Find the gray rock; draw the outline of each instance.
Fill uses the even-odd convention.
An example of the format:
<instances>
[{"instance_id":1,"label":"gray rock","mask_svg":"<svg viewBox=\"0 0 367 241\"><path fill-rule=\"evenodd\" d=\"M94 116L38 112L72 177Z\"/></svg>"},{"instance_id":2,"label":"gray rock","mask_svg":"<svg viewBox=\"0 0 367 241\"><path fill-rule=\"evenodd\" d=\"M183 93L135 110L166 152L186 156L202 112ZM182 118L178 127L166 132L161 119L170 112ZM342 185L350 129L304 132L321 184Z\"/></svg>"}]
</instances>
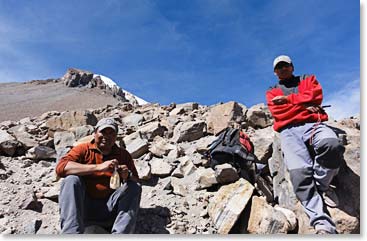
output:
<instances>
[{"instance_id":1,"label":"gray rock","mask_svg":"<svg viewBox=\"0 0 367 241\"><path fill-rule=\"evenodd\" d=\"M261 163L267 163L267 160L271 157L273 149L272 150L273 137L274 133L273 128L270 126L263 129L259 129L254 132L253 134L249 134L249 136L254 146L254 153L258 159Z\"/></svg>"},{"instance_id":2,"label":"gray rock","mask_svg":"<svg viewBox=\"0 0 367 241\"><path fill-rule=\"evenodd\" d=\"M42 204L38 201L36 196L35 196L34 192L27 192L28 195L24 197L24 199L20 205L19 204L19 208L24 210L28 209L29 210L39 211L40 207L42 207Z\"/></svg>"},{"instance_id":3,"label":"gray rock","mask_svg":"<svg viewBox=\"0 0 367 241\"><path fill-rule=\"evenodd\" d=\"M208 212L210 217L214 223L217 229L219 234L228 234L231 229L246 206L248 202L251 198L254 188L249 182L241 178L237 182L227 185L221 187L215 195L211 201L208 207Z\"/></svg>"},{"instance_id":4,"label":"gray rock","mask_svg":"<svg viewBox=\"0 0 367 241\"><path fill-rule=\"evenodd\" d=\"M214 134L218 133L225 128L229 126L231 126L235 123L241 123L243 119L243 116L246 110L245 110L236 102L231 101L226 103L217 105L210 108L210 110L206 119L206 121L208 128L207 132Z\"/></svg>"},{"instance_id":5,"label":"gray rock","mask_svg":"<svg viewBox=\"0 0 367 241\"><path fill-rule=\"evenodd\" d=\"M170 113L171 116L176 115L182 115L187 113L188 112L192 112L194 110L198 109L198 103L191 102L189 103L179 104L175 106L177 107L173 109Z\"/></svg>"},{"instance_id":6,"label":"gray rock","mask_svg":"<svg viewBox=\"0 0 367 241\"><path fill-rule=\"evenodd\" d=\"M191 161L189 157L185 156L180 159L180 163L176 169L173 172L171 176L181 178L187 175L189 175L193 173L197 169L194 165L192 161Z\"/></svg>"},{"instance_id":7,"label":"gray rock","mask_svg":"<svg viewBox=\"0 0 367 241\"><path fill-rule=\"evenodd\" d=\"M214 170L210 168L206 168L200 167L195 171L196 178L195 183L196 185L195 190L199 190L203 189L208 188L218 183L217 179L216 178Z\"/></svg>"},{"instance_id":8,"label":"gray rock","mask_svg":"<svg viewBox=\"0 0 367 241\"><path fill-rule=\"evenodd\" d=\"M3 153L9 156L13 156L15 153L20 144L15 138L6 131L2 130L0 130L0 153Z\"/></svg>"},{"instance_id":9,"label":"gray rock","mask_svg":"<svg viewBox=\"0 0 367 241\"><path fill-rule=\"evenodd\" d=\"M185 141L193 141L201 138L204 134L204 129L206 125L205 122L201 121L191 121L189 122L182 123L184 122L182 122L177 125L174 130L174 134L172 140L177 143Z\"/></svg>"},{"instance_id":10,"label":"gray rock","mask_svg":"<svg viewBox=\"0 0 367 241\"><path fill-rule=\"evenodd\" d=\"M144 116L140 114L132 113L122 118L122 123L126 126L134 126L136 127L140 125L144 120Z\"/></svg>"},{"instance_id":11,"label":"gray rock","mask_svg":"<svg viewBox=\"0 0 367 241\"><path fill-rule=\"evenodd\" d=\"M239 178L239 176L235 168L230 165L231 164L226 163L224 164L223 164L215 166L215 172L216 180L221 184L226 184L234 182L238 180Z\"/></svg>"},{"instance_id":12,"label":"gray rock","mask_svg":"<svg viewBox=\"0 0 367 241\"><path fill-rule=\"evenodd\" d=\"M254 196L252 199L252 203L250 217L248 222L248 226L247 231L251 234L281 234L287 233L293 229L296 225L290 225L286 217L283 212L279 211L271 206L272 205L267 204L266 200L262 198Z\"/></svg>"},{"instance_id":13,"label":"gray rock","mask_svg":"<svg viewBox=\"0 0 367 241\"><path fill-rule=\"evenodd\" d=\"M162 177L165 177L170 175L174 168L171 164L166 161L166 159L162 159L154 157L150 162L151 168L151 172L154 176L155 175Z\"/></svg>"},{"instance_id":14,"label":"gray rock","mask_svg":"<svg viewBox=\"0 0 367 241\"><path fill-rule=\"evenodd\" d=\"M265 128L272 125L273 123L273 119L271 114L268 108L265 104L261 103L256 105L255 105L248 109L246 115L248 123L251 127L258 128Z\"/></svg>"},{"instance_id":15,"label":"gray rock","mask_svg":"<svg viewBox=\"0 0 367 241\"><path fill-rule=\"evenodd\" d=\"M133 158L138 158L148 152L148 142L147 140L142 138L139 133L134 133L128 136L123 139L125 144L126 144L126 150L130 153Z\"/></svg>"},{"instance_id":16,"label":"gray rock","mask_svg":"<svg viewBox=\"0 0 367 241\"><path fill-rule=\"evenodd\" d=\"M49 130L51 136L55 131L66 131L73 127L75 127L87 125L95 126L96 125L98 121L95 115L89 111L85 110L87 111L67 111L63 112L60 116L54 116L48 119L45 125Z\"/></svg>"},{"instance_id":17,"label":"gray rock","mask_svg":"<svg viewBox=\"0 0 367 241\"><path fill-rule=\"evenodd\" d=\"M156 136L151 144L151 146L149 149L150 152L154 155L158 157L163 157L163 156L168 154L170 151L175 149L176 148L175 145L170 144L167 140L162 137L158 136Z\"/></svg>"},{"instance_id":18,"label":"gray rock","mask_svg":"<svg viewBox=\"0 0 367 241\"><path fill-rule=\"evenodd\" d=\"M144 180L149 180L151 177L151 168L148 163L147 161L142 160L135 160L135 165L138 173L139 179Z\"/></svg>"},{"instance_id":19,"label":"gray rock","mask_svg":"<svg viewBox=\"0 0 367 241\"><path fill-rule=\"evenodd\" d=\"M160 123L156 121L157 122L152 122L139 127L137 131L140 132L141 136L146 139L150 141L154 139L157 136L161 136L162 138L164 134L167 129L166 127L161 125Z\"/></svg>"},{"instance_id":20,"label":"gray rock","mask_svg":"<svg viewBox=\"0 0 367 241\"><path fill-rule=\"evenodd\" d=\"M42 220L40 219L35 219L33 220L25 226L24 231L25 234L36 234L39 229L40 228L42 224Z\"/></svg>"},{"instance_id":21,"label":"gray rock","mask_svg":"<svg viewBox=\"0 0 367 241\"><path fill-rule=\"evenodd\" d=\"M45 146L37 146L28 150L27 154L26 152L26 157L30 159L38 160L45 159L56 159L57 155L55 150L49 147Z\"/></svg>"},{"instance_id":22,"label":"gray rock","mask_svg":"<svg viewBox=\"0 0 367 241\"><path fill-rule=\"evenodd\" d=\"M79 126L71 129L73 132L75 136L75 140L78 140L82 138L90 135L94 133L94 127L90 125L86 125L82 126Z\"/></svg>"},{"instance_id":23,"label":"gray rock","mask_svg":"<svg viewBox=\"0 0 367 241\"><path fill-rule=\"evenodd\" d=\"M75 142L75 137L73 133L71 132L61 131L63 132L55 132L54 137L54 143L55 149L57 153L57 158L62 157L62 155L67 153L68 150L72 147Z\"/></svg>"},{"instance_id":24,"label":"gray rock","mask_svg":"<svg viewBox=\"0 0 367 241\"><path fill-rule=\"evenodd\" d=\"M73 68L69 68L65 74L61 79L61 80L66 86L71 87L84 86L88 84L93 78L93 73L91 72Z\"/></svg>"}]
</instances>

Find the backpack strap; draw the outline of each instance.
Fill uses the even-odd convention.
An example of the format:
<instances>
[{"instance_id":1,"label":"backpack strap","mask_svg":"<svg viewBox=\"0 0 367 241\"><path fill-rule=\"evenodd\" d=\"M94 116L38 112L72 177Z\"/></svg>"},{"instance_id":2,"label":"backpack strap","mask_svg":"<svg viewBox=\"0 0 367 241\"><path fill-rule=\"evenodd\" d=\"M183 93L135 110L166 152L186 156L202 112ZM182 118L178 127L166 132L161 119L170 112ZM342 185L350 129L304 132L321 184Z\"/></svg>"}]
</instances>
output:
<instances>
[{"instance_id":1,"label":"backpack strap","mask_svg":"<svg viewBox=\"0 0 367 241\"><path fill-rule=\"evenodd\" d=\"M224 142L224 139L228 130L228 128L226 128L224 129L217 134L217 139L208 146L209 151L213 150L214 149L220 144Z\"/></svg>"},{"instance_id":2,"label":"backpack strap","mask_svg":"<svg viewBox=\"0 0 367 241\"><path fill-rule=\"evenodd\" d=\"M300 81L301 81L309 77L311 75L305 74L304 74L300 76Z\"/></svg>"},{"instance_id":3,"label":"backpack strap","mask_svg":"<svg viewBox=\"0 0 367 241\"><path fill-rule=\"evenodd\" d=\"M227 145L231 147L235 145L236 144L235 141L233 141L238 131L238 129L231 128L231 130L230 128L227 134L226 132L226 137L223 144L224 145L226 146Z\"/></svg>"}]
</instances>

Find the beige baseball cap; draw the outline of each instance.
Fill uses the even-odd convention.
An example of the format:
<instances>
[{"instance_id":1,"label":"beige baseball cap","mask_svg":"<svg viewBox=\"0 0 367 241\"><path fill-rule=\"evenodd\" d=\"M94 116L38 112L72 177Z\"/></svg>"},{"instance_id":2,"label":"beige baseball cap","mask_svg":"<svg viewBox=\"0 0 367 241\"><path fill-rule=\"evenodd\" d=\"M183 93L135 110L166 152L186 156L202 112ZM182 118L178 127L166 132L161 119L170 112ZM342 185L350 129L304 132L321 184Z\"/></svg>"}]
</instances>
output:
<instances>
[{"instance_id":1,"label":"beige baseball cap","mask_svg":"<svg viewBox=\"0 0 367 241\"><path fill-rule=\"evenodd\" d=\"M275 70L276 65L281 62L287 62L285 63L291 64L292 62L291 58L289 56L283 55L279 55L281 56L276 57L273 62L273 67Z\"/></svg>"},{"instance_id":2,"label":"beige baseball cap","mask_svg":"<svg viewBox=\"0 0 367 241\"><path fill-rule=\"evenodd\" d=\"M96 126L96 130L99 129L97 130L102 130L106 128L112 128L117 134L118 130L118 126L114 119L112 118L104 118L99 121L98 122Z\"/></svg>"}]
</instances>

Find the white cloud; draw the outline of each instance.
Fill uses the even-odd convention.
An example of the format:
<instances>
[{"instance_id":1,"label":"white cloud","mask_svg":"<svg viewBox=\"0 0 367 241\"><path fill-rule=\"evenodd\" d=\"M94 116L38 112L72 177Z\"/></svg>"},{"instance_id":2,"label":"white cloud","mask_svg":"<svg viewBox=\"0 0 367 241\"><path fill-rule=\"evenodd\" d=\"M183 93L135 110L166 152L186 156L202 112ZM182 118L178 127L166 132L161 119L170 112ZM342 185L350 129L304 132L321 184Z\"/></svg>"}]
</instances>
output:
<instances>
[{"instance_id":1,"label":"white cloud","mask_svg":"<svg viewBox=\"0 0 367 241\"><path fill-rule=\"evenodd\" d=\"M355 115L360 114L360 80L358 79L348 83L340 90L332 94L324 100L323 104L332 106L326 110L330 117L334 119L339 120L343 118L348 118Z\"/></svg>"}]
</instances>

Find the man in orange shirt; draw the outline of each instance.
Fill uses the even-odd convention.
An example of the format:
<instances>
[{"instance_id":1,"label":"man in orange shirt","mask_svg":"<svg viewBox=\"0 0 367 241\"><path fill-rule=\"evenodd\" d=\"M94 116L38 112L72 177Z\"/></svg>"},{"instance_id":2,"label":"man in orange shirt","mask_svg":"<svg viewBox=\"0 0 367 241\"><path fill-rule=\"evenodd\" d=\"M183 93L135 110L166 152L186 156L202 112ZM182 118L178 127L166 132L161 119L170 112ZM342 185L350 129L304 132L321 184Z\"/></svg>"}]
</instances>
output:
<instances>
[{"instance_id":1,"label":"man in orange shirt","mask_svg":"<svg viewBox=\"0 0 367 241\"><path fill-rule=\"evenodd\" d=\"M104 118L97 123L94 135L94 139L90 142L81 144L71 149L65 156L61 158L56 168L57 175L61 177L65 177L62 183L59 198L61 229L61 233L83 233L86 226L94 224L106 227L112 227L111 233L132 233L134 230L141 197L141 185L137 183L138 175L130 154L125 150L118 147L115 143L118 131L118 127L115 121L111 118ZM115 190L110 188L110 177L116 168L122 181L122 185Z\"/></svg>"}]
</instances>

